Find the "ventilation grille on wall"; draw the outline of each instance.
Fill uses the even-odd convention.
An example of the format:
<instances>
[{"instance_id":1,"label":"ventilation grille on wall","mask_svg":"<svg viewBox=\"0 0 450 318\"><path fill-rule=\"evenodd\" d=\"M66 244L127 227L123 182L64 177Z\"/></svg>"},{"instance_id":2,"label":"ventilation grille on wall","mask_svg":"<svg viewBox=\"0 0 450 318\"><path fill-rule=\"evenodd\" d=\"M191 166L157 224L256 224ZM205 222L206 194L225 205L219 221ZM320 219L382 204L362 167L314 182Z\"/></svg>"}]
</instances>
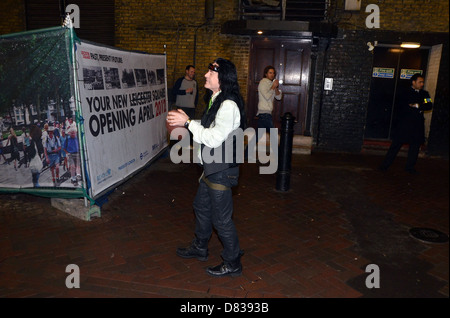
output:
<instances>
[{"instance_id":1,"label":"ventilation grille on wall","mask_svg":"<svg viewBox=\"0 0 450 318\"><path fill-rule=\"evenodd\" d=\"M326 0L286 0L285 20L298 21L321 21L326 19L327 3L329 2Z\"/></svg>"}]
</instances>

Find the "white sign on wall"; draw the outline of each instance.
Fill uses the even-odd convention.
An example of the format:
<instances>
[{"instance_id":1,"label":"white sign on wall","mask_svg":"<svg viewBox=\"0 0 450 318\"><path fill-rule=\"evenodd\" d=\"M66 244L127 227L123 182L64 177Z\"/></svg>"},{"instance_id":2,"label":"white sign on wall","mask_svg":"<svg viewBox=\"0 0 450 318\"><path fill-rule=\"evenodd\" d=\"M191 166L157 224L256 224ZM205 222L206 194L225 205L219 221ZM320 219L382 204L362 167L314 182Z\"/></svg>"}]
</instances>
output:
<instances>
[{"instance_id":1,"label":"white sign on wall","mask_svg":"<svg viewBox=\"0 0 450 318\"><path fill-rule=\"evenodd\" d=\"M422 75L422 70L412 69L401 69L400 74L400 79L410 79L413 75L417 73Z\"/></svg>"},{"instance_id":2,"label":"white sign on wall","mask_svg":"<svg viewBox=\"0 0 450 318\"><path fill-rule=\"evenodd\" d=\"M383 78L394 78L395 70L395 68L389 68L375 67L373 68L372 77Z\"/></svg>"}]
</instances>

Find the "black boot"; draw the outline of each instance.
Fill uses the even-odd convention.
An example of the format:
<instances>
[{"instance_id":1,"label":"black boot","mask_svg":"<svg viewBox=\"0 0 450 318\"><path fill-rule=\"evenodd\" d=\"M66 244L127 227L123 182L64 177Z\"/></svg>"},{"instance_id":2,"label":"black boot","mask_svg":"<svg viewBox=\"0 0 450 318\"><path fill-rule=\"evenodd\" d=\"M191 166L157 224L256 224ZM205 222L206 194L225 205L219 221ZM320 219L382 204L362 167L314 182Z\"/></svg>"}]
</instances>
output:
<instances>
[{"instance_id":1,"label":"black boot","mask_svg":"<svg viewBox=\"0 0 450 318\"><path fill-rule=\"evenodd\" d=\"M202 240L194 239L190 246L189 246L185 248L177 248L176 253L179 256L183 258L196 258L201 261L206 261L208 258L208 247L207 249L208 240Z\"/></svg>"},{"instance_id":2,"label":"black boot","mask_svg":"<svg viewBox=\"0 0 450 318\"><path fill-rule=\"evenodd\" d=\"M217 277L228 276L236 277L241 275L242 273L242 265L240 259L243 254L243 251L240 251L239 257L232 261L225 261L218 265L214 267L209 267L205 270L209 275Z\"/></svg>"}]
</instances>

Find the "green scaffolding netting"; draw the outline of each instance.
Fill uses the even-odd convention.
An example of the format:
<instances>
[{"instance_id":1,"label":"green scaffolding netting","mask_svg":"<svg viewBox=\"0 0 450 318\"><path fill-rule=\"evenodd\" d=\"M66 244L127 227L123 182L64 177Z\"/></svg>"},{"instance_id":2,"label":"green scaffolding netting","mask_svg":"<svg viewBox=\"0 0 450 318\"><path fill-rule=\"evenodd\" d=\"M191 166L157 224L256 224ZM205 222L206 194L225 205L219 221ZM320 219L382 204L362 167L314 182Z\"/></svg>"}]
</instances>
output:
<instances>
[{"instance_id":1,"label":"green scaffolding netting","mask_svg":"<svg viewBox=\"0 0 450 318\"><path fill-rule=\"evenodd\" d=\"M61 104L60 100L67 101L74 95L73 76L71 69L71 49L70 30L62 27L13 34L0 37L0 109L1 113L7 113L15 106L26 106L35 105L39 117L50 99L55 101L55 107L68 107L67 103Z\"/></svg>"},{"instance_id":2,"label":"green scaffolding netting","mask_svg":"<svg viewBox=\"0 0 450 318\"><path fill-rule=\"evenodd\" d=\"M76 120L80 142L80 155L83 160L82 148L83 143L82 128L77 117L79 106L77 102L77 90L74 78L73 40L75 36L73 29L61 27L44 29L0 36L0 116L2 120L2 136L0 141L5 145L8 143L7 138L11 126L18 135L33 125L42 125L45 121L62 122L69 116L73 116ZM7 171L0 168L0 192L21 192L45 196L70 198L77 197L88 197L85 187L67 187L63 185L52 187L33 188L31 181L31 172L29 176L30 180L20 179L18 173L15 181L11 169ZM10 147L2 147L3 154L8 153Z\"/></svg>"}]
</instances>

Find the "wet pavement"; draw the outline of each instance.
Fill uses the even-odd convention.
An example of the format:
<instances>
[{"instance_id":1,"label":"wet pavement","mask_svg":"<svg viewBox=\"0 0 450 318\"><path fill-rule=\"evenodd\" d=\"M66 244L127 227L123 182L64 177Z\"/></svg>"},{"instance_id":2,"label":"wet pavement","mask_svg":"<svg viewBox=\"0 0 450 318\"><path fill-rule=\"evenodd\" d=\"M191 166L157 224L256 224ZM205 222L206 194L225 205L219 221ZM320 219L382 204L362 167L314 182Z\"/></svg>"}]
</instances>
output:
<instances>
[{"instance_id":1,"label":"wet pavement","mask_svg":"<svg viewBox=\"0 0 450 318\"><path fill-rule=\"evenodd\" d=\"M418 227L434 229L449 235L449 159L420 157L416 166L419 175L411 175L403 170L406 158L398 157L388 172L380 172L376 168L383 158L375 155L324 153L313 153L309 155L293 155L289 191L276 191L276 175L261 175L257 164L242 164L239 186L234 189L234 220L244 254L242 277L208 277L204 268L221 263L221 244L215 232L209 243L210 256L207 262L177 257L175 249L190 243L193 237L194 217L192 206L201 170L196 164L173 164L168 157L162 158L113 191L101 209L102 216L88 221L79 220L51 206L50 199L23 194L0 194L0 298L39 297L190 298L449 298L449 243L429 243L411 236L408 230ZM75 263L80 269L80 288L66 288L66 267ZM371 270L370 264L376 265L379 271Z\"/></svg>"}]
</instances>

